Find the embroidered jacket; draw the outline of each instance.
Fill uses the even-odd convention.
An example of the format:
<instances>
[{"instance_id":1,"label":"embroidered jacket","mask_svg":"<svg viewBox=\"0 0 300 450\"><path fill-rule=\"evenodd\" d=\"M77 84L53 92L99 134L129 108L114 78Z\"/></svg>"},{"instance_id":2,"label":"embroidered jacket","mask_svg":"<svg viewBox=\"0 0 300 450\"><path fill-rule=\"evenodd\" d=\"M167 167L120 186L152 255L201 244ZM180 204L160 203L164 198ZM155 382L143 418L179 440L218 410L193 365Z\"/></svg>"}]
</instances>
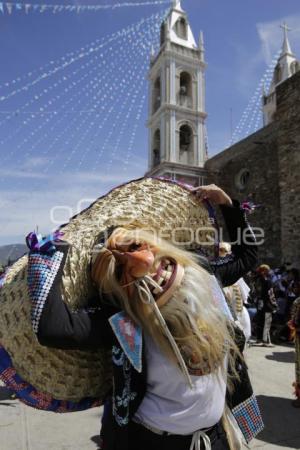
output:
<instances>
[{"instance_id":1,"label":"embroidered jacket","mask_svg":"<svg viewBox=\"0 0 300 450\"><path fill-rule=\"evenodd\" d=\"M106 400L102 422L103 450L129 450L128 434L128 425L142 401L146 391L147 379L147 368L142 331L124 312L116 310L107 304L104 298L101 309L72 312L62 300L60 292L61 279L68 249L65 245L57 245L55 252L50 255L32 252L30 256L28 277L29 289L32 301L32 324L40 343L47 346L65 349L79 349L94 348L100 345L108 345L112 348L113 387ZM235 417L247 442L251 440L263 427L258 405L254 396L244 361L239 360L236 367L241 381L236 381L232 394L227 393L227 403ZM206 260L200 257L199 262L216 275L224 286L233 284L256 264L256 248L254 238L249 232L247 241L232 246L233 253L229 258L218 260L209 266ZM249 228L244 215L237 204L232 207L221 207L231 241L236 242L238 228L244 230ZM236 330L236 341L242 350L244 342L241 332Z\"/></svg>"}]
</instances>

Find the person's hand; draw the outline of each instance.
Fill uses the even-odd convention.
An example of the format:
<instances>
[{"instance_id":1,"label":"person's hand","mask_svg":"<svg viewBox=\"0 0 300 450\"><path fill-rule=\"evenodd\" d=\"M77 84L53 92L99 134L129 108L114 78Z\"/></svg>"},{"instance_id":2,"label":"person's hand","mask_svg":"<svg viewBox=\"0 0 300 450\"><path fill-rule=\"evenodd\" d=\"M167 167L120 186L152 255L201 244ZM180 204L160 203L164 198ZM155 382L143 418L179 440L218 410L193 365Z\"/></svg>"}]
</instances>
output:
<instances>
[{"instance_id":1,"label":"person's hand","mask_svg":"<svg viewBox=\"0 0 300 450\"><path fill-rule=\"evenodd\" d=\"M210 184L210 185L195 187L192 191L200 200L208 200L213 203L217 205L226 205L230 206L232 205L232 201L230 197L219 187L214 184Z\"/></svg>"}]
</instances>

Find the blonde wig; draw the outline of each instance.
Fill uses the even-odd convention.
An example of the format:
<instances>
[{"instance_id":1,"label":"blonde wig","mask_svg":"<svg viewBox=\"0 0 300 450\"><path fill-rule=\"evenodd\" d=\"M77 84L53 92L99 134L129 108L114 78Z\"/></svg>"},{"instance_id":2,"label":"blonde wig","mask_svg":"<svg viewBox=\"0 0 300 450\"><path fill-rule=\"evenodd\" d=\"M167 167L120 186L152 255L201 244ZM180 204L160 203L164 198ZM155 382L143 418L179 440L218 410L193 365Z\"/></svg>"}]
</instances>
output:
<instances>
[{"instance_id":1,"label":"blonde wig","mask_svg":"<svg viewBox=\"0 0 300 450\"><path fill-rule=\"evenodd\" d=\"M191 373L200 374L217 373L220 367L224 367L224 360L227 353L231 372L237 376L235 369L235 357L239 353L232 337L233 333L231 322L224 312L220 310L213 297L213 287L217 283L216 279L197 263L194 255L162 239L146 230L118 228L112 234L96 259L96 267L93 278L97 283L102 293L111 294L113 300L147 333L152 337L162 351L172 360L176 363L176 359L167 339L150 305L143 303L140 299L135 288L132 296L128 297L124 288L119 281L120 271L112 251L121 243L125 245L142 242L148 244L150 248L155 249L155 257L154 268L162 258L172 259L185 268L185 274L181 285L166 304L160 310L174 338Z\"/></svg>"}]
</instances>

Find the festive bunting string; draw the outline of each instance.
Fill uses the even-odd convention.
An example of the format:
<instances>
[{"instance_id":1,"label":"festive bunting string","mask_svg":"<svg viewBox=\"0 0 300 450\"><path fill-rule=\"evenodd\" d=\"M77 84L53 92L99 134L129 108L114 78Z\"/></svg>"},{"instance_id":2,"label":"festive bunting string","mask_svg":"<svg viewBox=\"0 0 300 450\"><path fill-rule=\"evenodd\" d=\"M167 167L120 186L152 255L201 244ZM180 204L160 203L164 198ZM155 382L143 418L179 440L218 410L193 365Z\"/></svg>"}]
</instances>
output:
<instances>
[{"instance_id":1,"label":"festive bunting string","mask_svg":"<svg viewBox=\"0 0 300 450\"><path fill-rule=\"evenodd\" d=\"M127 172L129 163L130 161L134 143L135 141L137 131L137 127L140 119L143 107L147 97L145 94L141 97L141 101L139 106L137 110L137 113L135 118L134 125L132 129L132 133L131 137L129 141L129 146L128 146L124 160L124 164L123 169L126 173ZM114 161L112 160L109 162L111 163Z\"/></svg>"},{"instance_id":2,"label":"festive bunting string","mask_svg":"<svg viewBox=\"0 0 300 450\"><path fill-rule=\"evenodd\" d=\"M129 139L129 144L127 148L127 153L125 158L123 159L121 155L118 159L119 162L122 161L125 166L128 164L128 161L133 149L137 127L140 122L140 114L138 114L132 119L130 119L131 115L135 108L137 101L139 105L137 109L139 111L143 105L145 97L142 92L145 87L146 81L145 77L141 77L138 83L134 85L135 94L131 96L131 102L126 115L121 119L123 113L125 109L125 104L122 105L117 114L109 132L101 148L93 165L92 172L95 173L99 167L105 149L109 148L114 134L115 134L119 128L119 135L116 141L113 143L109 161L104 165L104 173L109 173L119 149L121 140L130 122L131 135ZM143 74L146 69L147 63L142 66ZM122 126L119 127L121 122Z\"/></svg>"},{"instance_id":3,"label":"festive bunting string","mask_svg":"<svg viewBox=\"0 0 300 450\"><path fill-rule=\"evenodd\" d=\"M147 50L142 54L144 62L145 60L148 65L148 59L147 57L150 53L150 49L153 42L153 24L149 23L149 30L152 29L152 39L149 39L149 36L144 37L144 42L141 38L141 36L137 36L137 34L133 40L133 33L134 27L130 30L132 37L129 36L132 42L140 42L140 46ZM124 46L120 44L119 49L120 53L125 57L129 64L129 66L134 67L134 59L132 62L128 57L124 51ZM156 15L151 18L152 22L156 22L155 33L155 37L157 37L158 27L157 21L162 19L161 15ZM141 79L142 80L142 84L145 83L144 72L140 72L139 76L134 75L132 79L137 81ZM86 115L90 114L95 113L95 109L89 109L91 106L85 105L83 109L86 113ZM109 81L113 79L113 73L106 72L106 77L107 75ZM123 86L123 91L128 92L128 83ZM120 95L117 102L116 106L120 106L121 95ZM128 108L129 111L135 108L135 103L132 103L131 107ZM28 138L24 138L23 145L28 144ZM122 111L127 108L127 104L124 102L122 109ZM108 142L102 145L102 154L104 149ZM87 128L92 131L91 121ZM48 163L44 171L45 173L49 170ZM122 123L122 118L120 114L118 117L120 123ZM77 146L78 154L81 154L80 149L78 144ZM31 150L35 150L33 147L37 147L37 143L32 146ZM29 156L30 152L29 153L28 149L24 156ZM134 140L130 139L130 144L132 148L133 141ZM72 151L72 156L75 156L76 151ZM94 129L100 130L100 127L95 126ZM70 156L67 161L68 165L71 160ZM121 129L117 127L114 127L115 131ZM97 76L93 80L94 83L96 83ZM83 128L83 122L82 122L79 128ZM123 122L123 127L120 128L125 130L125 126ZM143 26L143 33L147 27ZM84 137L82 137L81 142L84 142ZM114 60L114 54L110 56ZM133 127L133 133L137 126ZM38 142L38 144L41 144L41 138ZM117 151L118 145L115 148L115 152ZM46 119L45 126L49 120ZM132 82L133 90L135 85ZM99 96L101 91L99 89L98 96ZM144 101L145 97L143 95L142 100ZM96 118L99 120L99 113ZM94 164L93 169L95 170L96 166ZM110 133L110 138L114 135ZM132 96L135 100L136 102L136 97ZM117 144L121 141L119 138ZM48 152L43 152L42 155L47 153ZM51 161L53 160L57 158L52 158ZM145 20L144 22L146 25L147 23ZM41 126L37 128L40 130ZM135 31L137 28L135 25ZM128 81L127 77L125 81ZM106 116L109 118L109 114ZM65 168L67 165L65 162ZM52 127L53 132L54 127ZM100 157L101 152L99 152ZM58 154L61 156L61 153ZM111 47L109 50L111 51ZM99 76L98 79L99 82ZM130 82L130 76L129 79ZM19 148L20 151L20 145Z\"/></svg>"},{"instance_id":4,"label":"festive bunting string","mask_svg":"<svg viewBox=\"0 0 300 450\"><path fill-rule=\"evenodd\" d=\"M119 105L115 105L110 108L107 117L111 119L113 111L115 114L115 120L107 127L104 141L101 147L99 146L95 159L91 168L91 173L95 173L99 168L99 164L101 162L104 151L111 149L109 152L109 160L106 164L102 164L101 169L102 174L110 173L110 169L115 155L118 150L121 139L124 134L124 130L130 121L132 111L135 107L137 101L141 101L139 96L138 98L137 93L140 94L140 86L141 84L144 88L145 80L143 76L136 77L136 84L131 86L131 89L127 90L125 97ZM75 173L79 171L82 165L83 160L86 158L88 152L91 148L90 145L80 162L75 169ZM61 172L63 172L70 163L73 155L71 153L63 165ZM106 129L101 125L100 130L104 131ZM126 90L126 85L124 85L123 91ZM126 115L124 117L124 111L126 111ZM119 135L117 139L116 138L117 133ZM130 78L133 73L129 74ZM146 67L142 67L143 70Z\"/></svg>"},{"instance_id":5,"label":"festive bunting string","mask_svg":"<svg viewBox=\"0 0 300 450\"><path fill-rule=\"evenodd\" d=\"M99 45L107 40L107 34L106 36L89 43L77 50L66 53L65 55L55 60L52 60L48 63L36 69L34 69L27 73L24 73L16 78L5 82L4 84L0 85L0 89L6 90L12 86L15 88L16 85L26 79L34 77L38 78L37 74L39 73L41 77L41 75L46 72L47 74L49 69L54 69L52 68L58 66L63 66L67 61L75 58L79 56L82 52L89 51L89 49ZM127 29L133 25L131 25L123 29L117 33L122 33L122 31ZM116 35L115 33L110 36Z\"/></svg>"},{"instance_id":6,"label":"festive bunting string","mask_svg":"<svg viewBox=\"0 0 300 450\"><path fill-rule=\"evenodd\" d=\"M139 66L136 66L134 71L130 72L130 69L127 65L126 72L127 79L118 80L118 87L113 82L113 88L118 89L118 94L117 99L110 97L109 109L108 109L106 114L99 124L96 125L94 121L97 117L91 121L86 120L82 122L82 128L86 127L85 130L81 135L76 144L72 149L61 168L62 173L70 164L72 159L76 154L87 136L92 133L92 143L96 142L96 137L105 127L108 121L111 121L112 115L114 112L118 115L117 111L122 111L127 108L129 111L128 105L132 91L134 88L134 84L131 85L131 90L129 87L130 80L135 79L137 83L143 75ZM81 154L79 162L77 164L77 171L81 167L83 162L92 148L91 144L86 146L84 150ZM106 135L106 139L112 135L112 131ZM146 59L147 56L145 52L140 54ZM97 104L101 103L101 99L99 99ZM96 134L93 130L97 130ZM110 130L113 130L112 125Z\"/></svg>"},{"instance_id":7,"label":"festive bunting string","mask_svg":"<svg viewBox=\"0 0 300 450\"><path fill-rule=\"evenodd\" d=\"M61 86L65 86L62 93L54 94L54 96L40 106L37 110L33 110L27 119L21 121L20 127L15 127L13 133L8 134L0 141L0 145L2 145L18 135L20 131L24 136L24 126L27 126L34 122L37 117L47 115L54 116L58 116L59 120L63 119L65 114L74 113L74 111L69 111L65 108L70 105L75 98L80 98L82 90L78 88L82 82L89 78L90 72L88 69L91 67L93 72L95 71L97 66L94 65L97 59L101 58L101 54L100 54L81 66L70 74L64 76L45 89L40 93L34 95L29 102L11 114L6 118L7 120L13 118L21 113L27 114L27 107L39 102L46 95L57 89ZM49 111L46 109L55 107L55 104L63 99L64 97L68 98L67 102L62 107L62 111L57 110L57 109ZM5 162L9 156L12 156L21 149L24 143L24 140L19 143L11 153L4 157ZM83 76L71 83L72 78L76 75L83 70ZM40 131L42 127L35 127L33 132L32 137ZM50 121L47 118L44 126ZM73 92L75 93L71 96L69 94ZM77 110L81 107L78 104ZM93 80L88 83L91 83L95 80ZM4 121L0 124L3 125Z\"/></svg>"},{"instance_id":8,"label":"festive bunting string","mask_svg":"<svg viewBox=\"0 0 300 450\"><path fill-rule=\"evenodd\" d=\"M43 81L49 77L56 74L60 71L65 70L69 66L79 61L81 62L82 59L96 52L120 38L120 36L124 34L128 34L130 26L116 33L115 33L104 42L99 45L95 47L91 47L87 50L80 53L78 56L70 58L69 60L64 62L61 66L58 66L53 69L49 70L48 73L44 73L37 78L31 82L7 94L0 97L0 102L5 101L14 96L22 92L22 91L26 91L42 81ZM144 18L140 23L140 25L144 24Z\"/></svg>"},{"instance_id":9,"label":"festive bunting string","mask_svg":"<svg viewBox=\"0 0 300 450\"><path fill-rule=\"evenodd\" d=\"M143 19L133 26L127 28L126 33L119 33L119 40L129 39L131 34L132 35L141 29L144 29L147 23L147 21ZM56 83L54 85L56 88L64 79L64 83L68 86L70 83L70 77L77 74L79 70L83 70L83 72L86 72L83 78L85 78L90 74L86 71L88 66L92 65L94 72L95 68L94 66L96 58L94 57L90 62L76 70L70 76L66 75ZM49 105L53 106L61 97L58 94L53 100L53 98L41 107L40 113L44 114L50 106ZM23 125L28 126L35 119L36 115L34 114L26 120L28 121L24 121L15 131L12 135L16 135L19 130L22 129ZM76 83L71 84L70 88L66 88L64 92L63 91L63 96L69 95L69 91L76 87L77 91L76 93L76 97L79 97L80 92L78 90L77 81ZM28 142L28 135L23 140L23 141L18 144L13 153L20 151L23 145ZM41 124L39 127L35 127L31 137L32 139L42 128ZM154 21L158 19L161 15L155 15L146 20L150 21ZM119 41L114 43L119 46L117 47L121 50L125 45ZM1 145L8 140L10 136L6 136L0 143ZM34 97L37 101L42 97L41 93L40 95L35 95ZM58 111L49 111L49 113L53 113L54 115L58 115ZM112 49L107 47L106 51L110 54ZM45 127L49 121L47 118L44 127ZM102 59L103 66L107 66ZM51 90L51 87L47 87L47 91ZM70 98L67 103L70 104L71 100ZM103 58L103 53L99 55ZM85 108L86 111L90 108ZM8 158L6 156L5 160ZM95 80L92 82L95 83ZM24 106L28 105L28 103Z\"/></svg>"},{"instance_id":10,"label":"festive bunting string","mask_svg":"<svg viewBox=\"0 0 300 450\"><path fill-rule=\"evenodd\" d=\"M139 110L144 103L144 96L140 93L145 84L145 80L143 75L148 63L148 56L151 48L155 43L158 30L158 24L156 23L154 28L150 26L145 32L145 44L141 43L142 48L147 52L142 54L146 54L146 58L143 58L146 64L142 66L140 73L142 75L139 90L138 80L133 75L129 77L134 93L129 92L127 99L131 98L131 105L127 110L125 101L121 108L118 108L118 113L115 117L115 120L110 132L107 136L98 154L92 170L96 171L101 160L104 150L108 146L113 134L116 135L116 128L119 127L119 134L117 139L114 143L112 152L110 154L110 159L108 164L105 169L106 174L108 172L116 155L119 151L121 141L123 141L123 135L128 127L127 125L130 117L130 113L134 110L136 102L140 95L140 104L137 109ZM133 134L135 138L135 129L140 122L140 117L138 114L133 120L134 126L131 125L132 135L129 141L129 146L126 155L122 162L126 165L128 161L128 154L131 154L132 146L134 139ZM90 150L88 147L79 162L78 169L79 169L87 155ZM125 109L127 112L126 117L119 121L122 125L118 127L118 121L121 115L121 112ZM98 139L102 127L102 123L94 138L94 140Z\"/></svg>"},{"instance_id":11,"label":"festive bunting string","mask_svg":"<svg viewBox=\"0 0 300 450\"><path fill-rule=\"evenodd\" d=\"M115 113L115 117L119 117L119 113L125 109L128 111L131 109L127 105L135 85L140 79L144 77L144 73L138 65L137 62L137 57L138 53L133 53L131 56L126 58L126 64L123 65L118 77L116 77L115 69L119 66L120 69L120 60L115 62L117 67L113 67L114 79L112 75L110 84L107 83L106 88L112 93L109 97L108 110L101 122L97 124L93 121L98 117L88 121L88 116L83 120L80 126L83 131L78 133L79 137L76 144L73 146L71 151L61 167L61 173L65 170L81 147L84 140L90 133L93 133L93 141L95 142L96 137L103 129L108 120L110 121L111 131L105 134L106 136L105 141L109 141L112 136L113 127L111 124L112 118L112 114ZM91 145L87 145L82 153L79 161L77 164L77 169L81 166L83 161L91 149ZM105 101L104 95L98 93L98 100L96 103L96 109ZM146 61L149 56L150 47L148 53L144 52L140 52L140 56ZM137 38L137 49L140 51L141 42ZM117 100L112 91L118 92ZM124 73L126 73L126 77L124 79Z\"/></svg>"},{"instance_id":12,"label":"festive bunting string","mask_svg":"<svg viewBox=\"0 0 300 450\"><path fill-rule=\"evenodd\" d=\"M110 9L112 10L127 7L157 6L165 4L170 4L170 0L151 0L153 1L133 2L124 2L108 4L96 5L79 5L49 4L23 3L0 2L0 12L3 14L7 13L10 15L14 12L24 12L27 14L31 12L37 12L41 13L50 12L54 14L62 12L77 12L75 13L101 11Z\"/></svg>"},{"instance_id":13,"label":"festive bunting string","mask_svg":"<svg viewBox=\"0 0 300 450\"><path fill-rule=\"evenodd\" d=\"M250 99L248 104L242 115L240 120L237 125L232 136L229 146L230 146L256 131L261 127L262 121L262 100L264 87L268 93L273 77L274 69L281 51L278 51L272 60L265 72L265 73L259 82L258 86Z\"/></svg>"},{"instance_id":14,"label":"festive bunting string","mask_svg":"<svg viewBox=\"0 0 300 450\"><path fill-rule=\"evenodd\" d=\"M93 120L87 116L83 119L79 125L73 128L77 130L77 137L75 140L74 133L70 134L65 144L70 144L72 140L76 143L72 148L60 169L62 173L70 163L77 152L82 154L80 160L77 164L78 169L88 153L91 149L91 145L81 145L91 131L98 136L107 121L111 119L114 112L117 116L117 111L123 110L124 107L127 107L127 102L130 92L129 86L130 81L133 87L134 85L133 80L138 81L140 77L144 77L144 73L138 68L139 72L133 71L130 77L130 68L136 64L136 56L132 51L135 46L139 47L143 45L142 38L146 41L146 27L143 31L143 35L135 37L133 47L130 48L130 52L127 56L122 47L122 59L126 62L126 66L122 65L122 60L117 60L115 53L111 59L116 62L112 66L111 73L106 72L107 80L113 80L108 84L103 87L106 89L114 90L118 93L117 97L110 96L108 105L102 108L107 111L106 117L102 118L100 123L96 124L94 121L99 119L99 113ZM101 90L97 88L97 94L94 98L95 102L98 99L94 106L97 111L100 106L106 99L106 94L102 94ZM150 45L149 43L148 53L143 52L142 56L145 61L148 61L148 56L150 52ZM111 138L111 132L106 133L106 142ZM119 70L119 78L116 74L115 69L122 67L122 71ZM51 157L51 165L58 159ZM81 146L84 149L83 152L79 152ZM95 143L96 136L92 139ZM72 170L76 169L73 164ZM126 72L126 78L123 77ZM48 164L46 169L49 170ZM59 153L56 157L60 157ZM104 66L108 67L109 65Z\"/></svg>"},{"instance_id":15,"label":"festive bunting string","mask_svg":"<svg viewBox=\"0 0 300 450\"><path fill-rule=\"evenodd\" d=\"M118 159L120 147L127 149L127 163L130 158L130 153L133 148L137 129L141 122L141 114L146 97L143 91L147 81L144 72L149 62L150 49L158 34L159 26L162 20L162 15L153 17L149 23L145 20L140 26L141 37L133 34L137 32L137 25L133 26L130 34L119 38L96 54L86 57L86 65L93 59L95 64L95 68L100 70L101 64L101 58L99 54L109 54L112 61L116 53L116 49L111 46L118 47L118 54L126 56L127 49L122 45L122 41L127 43L128 52L134 45L134 43L140 41L139 50L140 57L144 63L144 66L133 60L127 54L127 60L129 69L122 74L120 70L120 77L125 78L124 83L119 77L119 85L115 82L116 91L113 104L109 94L101 107L101 112L110 109L110 114L106 113L107 119L110 129L107 130L110 135L110 142L103 143L103 137L97 153L95 164L88 166L89 172L94 173L97 177L99 172L99 180L104 172L109 173L109 169L112 163ZM96 98L91 98L93 84L83 78L82 72L78 72L76 68L73 72L73 78L70 77L65 83L78 93L80 90L81 96L72 95L73 99L69 102L71 91L65 93L64 88L66 86L58 81L53 84L53 91L45 93L42 99L37 100L37 104L44 100L43 110L29 117L33 121L24 124L24 136L28 135L24 140L22 152L25 158L29 156L31 151L38 150L38 146L42 144L41 135L38 140L38 145L35 137L35 143L28 149L28 143L34 141L31 135L38 137L39 132L42 136L41 124L47 130L52 128L53 133L57 131L59 124L63 125L63 121L58 120L61 114L65 118L67 113L71 119L72 126L79 131L84 127L81 118L94 116L91 120L95 123L91 128L91 124L88 120L88 127L93 137L90 141L97 139L96 133L100 133L100 126L103 115L96 111L95 105L99 106L99 100L102 96L105 86L99 90L96 86L98 77L94 76L90 81L94 80L94 87L96 87ZM66 167L72 163L72 173L80 170L81 165L76 165L75 157L85 152L85 144L90 137L87 135L81 139L82 143L68 160ZM108 83L112 88L114 81L114 73L105 63L110 61L105 55L102 59L102 73L98 78L98 83L106 74ZM41 187L43 180L43 174L51 170L53 151L51 151L51 160L49 166L47 161L41 173L41 177L37 177L31 187L33 192ZM63 105L52 111L50 103L53 99L53 94L55 94L54 100L59 95L58 90L62 88L62 95L68 99ZM112 155L104 170L102 156L105 151L106 156L112 144L113 148ZM44 154L49 156L48 147L41 146L42 151L37 154L37 157ZM25 182L20 178L13 182L15 190ZM71 65L63 71L63 76L68 77ZM86 157L95 144L90 143L86 152ZM37 127L40 131L35 134L35 122L40 123ZM152 35L151 40L145 32L148 28ZM75 133L72 138L73 142L76 142L77 136ZM127 132L124 137L124 130L130 129L129 137ZM66 151L68 150L61 140L61 146ZM80 74L81 83L76 83ZM88 183L84 183L83 188L87 189ZM91 64L88 70L89 74L92 72ZM129 147L123 140L123 136L127 143L129 138ZM31 87L36 91L38 84ZM59 148L54 160L58 160L57 155L60 150ZM48 100L49 94L52 95L52 99ZM41 95L40 91L35 95ZM76 110L80 114L74 114ZM9 227L9 219L6 226ZM36 111L31 108L30 112ZM55 122L55 126L52 126L53 121ZM49 132L48 140L51 137ZM57 78L60 74L52 78ZM86 103L87 98L90 103ZM18 121L22 118L18 116ZM112 109L109 107L112 103ZM40 87L44 88L41 83ZM109 130L113 130L112 134Z\"/></svg>"},{"instance_id":16,"label":"festive bunting string","mask_svg":"<svg viewBox=\"0 0 300 450\"><path fill-rule=\"evenodd\" d=\"M61 97L55 96L49 100L45 103L35 109L31 110L27 108L31 108L50 93L61 85L69 86L73 89L79 82L86 78L88 74L86 71L88 67L93 65L101 56L101 54L95 56L91 59L85 63L80 65L79 67L70 74L66 74L62 77L56 81L51 85L49 85L40 92L35 94L21 107L16 110L12 111L8 111L8 115L4 119L0 121L0 126L4 125L11 119L21 114L25 115L29 115L33 119L38 115L43 115L48 114L52 115L58 114L56 110L47 111L47 108L54 105L56 101ZM80 72L84 72L83 77L79 79L72 83L71 80L74 77ZM68 90L63 90L62 96L68 95ZM0 141L1 145L8 140L9 136L8 135L5 140ZM16 128L14 135L19 131Z\"/></svg>"}]
</instances>

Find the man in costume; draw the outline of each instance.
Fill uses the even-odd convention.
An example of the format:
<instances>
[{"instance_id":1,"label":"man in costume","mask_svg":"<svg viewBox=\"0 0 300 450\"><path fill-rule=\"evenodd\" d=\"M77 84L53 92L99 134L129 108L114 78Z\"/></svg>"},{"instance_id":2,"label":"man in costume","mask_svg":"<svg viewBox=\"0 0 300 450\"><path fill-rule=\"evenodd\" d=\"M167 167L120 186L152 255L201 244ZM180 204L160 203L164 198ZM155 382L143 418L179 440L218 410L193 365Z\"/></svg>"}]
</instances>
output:
<instances>
[{"instance_id":1,"label":"man in costume","mask_svg":"<svg viewBox=\"0 0 300 450\"><path fill-rule=\"evenodd\" d=\"M148 207L152 212L142 225L136 219L133 223L121 224L123 213L119 214L120 222L106 221L107 227L98 237L92 251L90 273L97 289L100 306L92 310L80 309L73 311L67 304L66 299L79 274L73 271L68 284L63 286L63 273L69 270L70 256L77 254L82 265L85 258L76 247L75 238L71 246L58 239L48 247L48 241L37 247L32 236L28 270L29 291L32 302L32 325L41 345L67 350L92 350L105 345L111 349L112 365L112 389L106 392L101 434L103 450L126 450L162 448L176 450L201 449L242 449L241 431L247 443L264 427L240 351L244 345L242 333L235 327L217 279L225 286L233 284L256 264L256 248L254 239L241 208L220 189L213 185L196 189L192 193L182 192L187 188L170 187L170 182L147 179L130 183L118 192L136 190L137 207L141 216ZM224 261L219 259L209 262L203 256L183 250L176 239L176 246L172 244L172 239L164 240L157 233L165 223L166 210L174 224L186 206L175 201L181 197L190 202L186 213L196 217L202 201L220 205L233 244L231 257ZM122 208L117 192L111 195L108 208ZM149 192L148 203L142 196L145 192ZM81 218L74 217L69 229ZM88 210L83 219L88 226ZM242 234L246 238L237 242L237 237ZM147 230L147 226L154 217L155 222ZM158 198L154 189L160 190ZM159 198L165 196L165 204ZM178 206L178 214L173 213Z\"/></svg>"},{"instance_id":2,"label":"man in costume","mask_svg":"<svg viewBox=\"0 0 300 450\"><path fill-rule=\"evenodd\" d=\"M236 364L238 351L232 338L229 325L229 315L224 307L223 312L214 303L212 278L202 259L197 265L197 259L164 241L156 238L142 230L117 227L95 252L92 264L92 277L102 295L103 309L94 316L79 312L72 314L61 300L59 292L59 275L40 316L37 333L40 344L61 348L78 348L94 346L101 342L112 344L112 355L114 367L114 389L105 406L102 428L103 449L127 449L152 448L156 445L160 448L180 449L199 448L201 439L207 448L228 448L220 421L224 411L227 379L233 384L242 377ZM245 252L243 243L238 246L238 250L227 263L213 266L213 270L225 285L234 281L251 268L255 258L254 245ZM217 187L198 188L195 194L221 205L226 221L237 220L236 212L229 197ZM233 232L237 224L229 223L229 231ZM240 226L246 226L240 213Z\"/></svg>"}]
</instances>

